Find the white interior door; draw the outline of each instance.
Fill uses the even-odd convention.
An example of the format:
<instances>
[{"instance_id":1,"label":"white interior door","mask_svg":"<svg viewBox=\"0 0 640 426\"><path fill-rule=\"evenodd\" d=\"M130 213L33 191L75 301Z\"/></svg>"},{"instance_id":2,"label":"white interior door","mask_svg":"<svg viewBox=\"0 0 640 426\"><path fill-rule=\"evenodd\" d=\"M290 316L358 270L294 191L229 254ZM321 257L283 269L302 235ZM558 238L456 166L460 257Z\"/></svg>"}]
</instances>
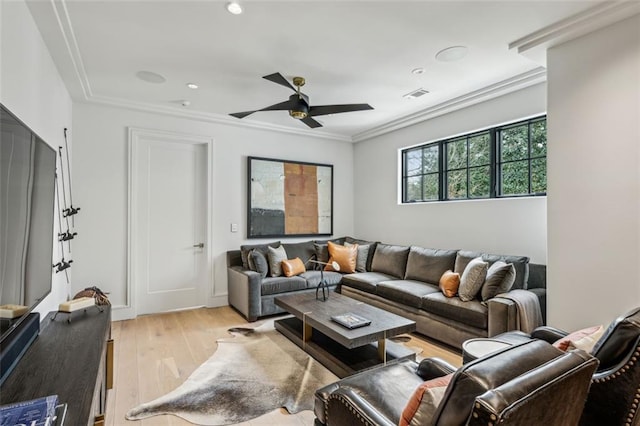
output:
<instances>
[{"instance_id":1,"label":"white interior door","mask_svg":"<svg viewBox=\"0 0 640 426\"><path fill-rule=\"evenodd\" d=\"M131 284L135 291L135 307L138 315L204 305L210 280L207 270L207 256L208 248L206 219L207 211L207 144L191 143L178 137L146 135L142 134L132 140L132 178L136 180L132 186L131 208L132 231Z\"/></svg>"}]
</instances>

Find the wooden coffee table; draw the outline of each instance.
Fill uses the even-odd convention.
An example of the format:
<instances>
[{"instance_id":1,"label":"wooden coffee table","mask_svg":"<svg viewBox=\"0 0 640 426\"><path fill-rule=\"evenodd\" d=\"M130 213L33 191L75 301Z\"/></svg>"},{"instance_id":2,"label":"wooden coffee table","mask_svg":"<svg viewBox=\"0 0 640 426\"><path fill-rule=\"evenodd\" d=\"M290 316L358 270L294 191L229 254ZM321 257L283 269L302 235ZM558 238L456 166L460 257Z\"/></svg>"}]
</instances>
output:
<instances>
[{"instance_id":1,"label":"wooden coffee table","mask_svg":"<svg viewBox=\"0 0 640 426\"><path fill-rule=\"evenodd\" d=\"M402 345L387 340L387 338L414 331L417 325L413 321L332 291L326 301L317 300L313 293L286 295L275 297L275 303L294 316L275 321L275 328L341 378L373 366L403 359L415 359L415 353ZM370 320L372 324L359 328L349 329L331 320L331 316L352 313Z\"/></svg>"}]
</instances>

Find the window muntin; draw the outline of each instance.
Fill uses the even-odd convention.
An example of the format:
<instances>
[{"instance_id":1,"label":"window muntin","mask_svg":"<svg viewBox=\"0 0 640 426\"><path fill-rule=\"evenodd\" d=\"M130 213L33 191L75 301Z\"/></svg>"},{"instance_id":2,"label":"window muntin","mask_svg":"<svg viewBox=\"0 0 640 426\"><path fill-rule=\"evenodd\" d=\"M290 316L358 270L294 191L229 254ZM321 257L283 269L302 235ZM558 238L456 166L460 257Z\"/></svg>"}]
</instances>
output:
<instances>
[{"instance_id":1,"label":"window muntin","mask_svg":"<svg viewBox=\"0 0 640 426\"><path fill-rule=\"evenodd\" d=\"M402 151L402 203L470 199L477 199L531 195L544 195L546 191L546 155L547 149L546 126L546 116L515 123L407 149Z\"/></svg>"}]
</instances>

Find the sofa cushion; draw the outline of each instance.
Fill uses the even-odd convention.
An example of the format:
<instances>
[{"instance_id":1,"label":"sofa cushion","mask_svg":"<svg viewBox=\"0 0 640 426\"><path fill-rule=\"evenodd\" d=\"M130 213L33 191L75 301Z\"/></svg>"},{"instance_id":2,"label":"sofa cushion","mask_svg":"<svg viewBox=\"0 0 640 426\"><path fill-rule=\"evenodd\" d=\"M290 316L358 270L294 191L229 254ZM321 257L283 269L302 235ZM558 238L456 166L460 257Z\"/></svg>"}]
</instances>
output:
<instances>
[{"instance_id":1,"label":"sofa cushion","mask_svg":"<svg viewBox=\"0 0 640 426\"><path fill-rule=\"evenodd\" d=\"M459 296L462 301L468 301L473 300L480 291L487 275L488 263L483 261L481 257L477 257L468 263L464 271L461 276L460 285L458 291Z\"/></svg>"},{"instance_id":2,"label":"sofa cushion","mask_svg":"<svg viewBox=\"0 0 640 426\"><path fill-rule=\"evenodd\" d=\"M422 309L430 313L446 318L481 329L487 329L488 325L488 308L482 304L479 300L473 300L465 302L461 301L458 297L448 298L440 292L436 292L427 295L422 298Z\"/></svg>"},{"instance_id":3,"label":"sofa cushion","mask_svg":"<svg viewBox=\"0 0 640 426\"><path fill-rule=\"evenodd\" d=\"M309 270L299 275L299 276L307 280L307 287L312 288L317 287L320 282L321 278L321 272L313 270ZM330 286L336 285L340 283L343 276L341 273L328 271L324 271L323 274L325 282Z\"/></svg>"},{"instance_id":4,"label":"sofa cushion","mask_svg":"<svg viewBox=\"0 0 640 426\"><path fill-rule=\"evenodd\" d=\"M414 280L423 281L432 284L438 284L443 273L454 268L456 258L457 250L445 250L425 248L412 246L409 253L404 278L408 280Z\"/></svg>"},{"instance_id":5,"label":"sofa cushion","mask_svg":"<svg viewBox=\"0 0 640 426\"><path fill-rule=\"evenodd\" d=\"M282 243L279 241L266 244L246 245L241 245L240 248L243 269L249 269L248 256L249 252L254 249L258 249L260 251L266 256L268 251L267 247L271 246L272 247L279 247Z\"/></svg>"},{"instance_id":6,"label":"sofa cushion","mask_svg":"<svg viewBox=\"0 0 640 426\"><path fill-rule=\"evenodd\" d=\"M513 264L507 264L501 261L497 261L492 265L490 266L487 272L486 278L481 290L481 297L482 301L486 301L501 293L508 292L511 288L515 279L515 268Z\"/></svg>"},{"instance_id":7,"label":"sofa cushion","mask_svg":"<svg viewBox=\"0 0 640 426\"><path fill-rule=\"evenodd\" d=\"M249 252L248 258L250 269L260 274L263 279L268 275L269 271L269 266L268 261L264 253L257 249L254 249Z\"/></svg>"},{"instance_id":8,"label":"sofa cushion","mask_svg":"<svg viewBox=\"0 0 640 426\"><path fill-rule=\"evenodd\" d=\"M380 243L376 245L376 249L374 255L371 268L373 272L376 272L390 275L396 278L404 278L407 260L410 248L405 246L389 245Z\"/></svg>"},{"instance_id":9,"label":"sofa cushion","mask_svg":"<svg viewBox=\"0 0 640 426\"><path fill-rule=\"evenodd\" d=\"M287 253L288 259L300 258L305 265L305 268L311 269L311 264L307 264L307 261L315 255L315 249L314 244L311 240L306 242L296 243L283 243L282 245Z\"/></svg>"},{"instance_id":10,"label":"sofa cushion","mask_svg":"<svg viewBox=\"0 0 640 426\"><path fill-rule=\"evenodd\" d=\"M371 271L371 266L376 247L378 242L357 239L347 236L345 239L345 243L347 242L351 244L357 244L360 246L364 246L368 245L370 246L369 250L367 254L366 262L365 271L357 271L360 272Z\"/></svg>"},{"instance_id":11,"label":"sofa cushion","mask_svg":"<svg viewBox=\"0 0 640 426\"><path fill-rule=\"evenodd\" d=\"M339 271L345 273L355 273L357 256L358 254L358 245L345 246L336 244L332 242L328 242L329 260L325 268L326 271L334 271L333 264L335 261L339 266Z\"/></svg>"},{"instance_id":12,"label":"sofa cushion","mask_svg":"<svg viewBox=\"0 0 640 426\"><path fill-rule=\"evenodd\" d=\"M462 273L467 264L473 259L480 256L484 261L489 263L490 266L497 261L500 260L506 263L513 263L516 272L516 275L512 289L527 289L527 284L529 273L529 258L525 256L497 255L470 251L462 251L462 250L457 253L454 272Z\"/></svg>"},{"instance_id":13,"label":"sofa cushion","mask_svg":"<svg viewBox=\"0 0 640 426\"><path fill-rule=\"evenodd\" d=\"M347 247L357 246L357 252L356 265L355 272L367 272L367 261L370 250L372 245L370 244L364 244L350 243L346 240L344 244L346 248Z\"/></svg>"},{"instance_id":14,"label":"sofa cushion","mask_svg":"<svg viewBox=\"0 0 640 426\"><path fill-rule=\"evenodd\" d=\"M328 244L326 243L323 244L319 243L314 243L314 248L316 260L320 262L327 263L329 259ZM322 266L323 265L317 265L318 268Z\"/></svg>"},{"instance_id":15,"label":"sofa cushion","mask_svg":"<svg viewBox=\"0 0 640 426\"><path fill-rule=\"evenodd\" d=\"M430 284L419 281L411 280L392 280L379 282L376 289L376 294L386 299L417 308L417 309L421 308L422 301L422 297L428 294L440 291L437 287Z\"/></svg>"},{"instance_id":16,"label":"sofa cushion","mask_svg":"<svg viewBox=\"0 0 640 426\"><path fill-rule=\"evenodd\" d=\"M366 272L364 273L359 273L344 275L342 278L342 285L344 285L370 293L376 294L376 290L377 284L383 281L393 280L395 277L390 275L376 272Z\"/></svg>"},{"instance_id":17,"label":"sofa cushion","mask_svg":"<svg viewBox=\"0 0 640 426\"><path fill-rule=\"evenodd\" d=\"M287 254L283 246L275 248L271 247L266 248L268 249L267 258L269 263L270 275L272 277L277 277L282 275L282 267L281 265L282 261L287 260Z\"/></svg>"},{"instance_id":18,"label":"sofa cushion","mask_svg":"<svg viewBox=\"0 0 640 426\"><path fill-rule=\"evenodd\" d=\"M280 276L282 277L268 277L262 280L261 289L261 294L264 295L279 294L299 290L307 289L307 283L305 279L299 276L286 277Z\"/></svg>"}]
</instances>

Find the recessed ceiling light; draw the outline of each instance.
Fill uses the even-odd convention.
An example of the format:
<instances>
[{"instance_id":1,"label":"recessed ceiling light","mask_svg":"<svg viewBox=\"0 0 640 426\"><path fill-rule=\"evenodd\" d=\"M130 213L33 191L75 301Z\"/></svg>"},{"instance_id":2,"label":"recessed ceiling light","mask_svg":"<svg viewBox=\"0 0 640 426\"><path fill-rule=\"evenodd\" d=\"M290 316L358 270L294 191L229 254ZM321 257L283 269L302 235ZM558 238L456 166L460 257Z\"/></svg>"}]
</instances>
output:
<instances>
[{"instance_id":1,"label":"recessed ceiling light","mask_svg":"<svg viewBox=\"0 0 640 426\"><path fill-rule=\"evenodd\" d=\"M466 46L453 46L444 49L438 52L435 57L438 61L447 62L451 62L459 60L466 56L468 49Z\"/></svg>"},{"instance_id":2,"label":"recessed ceiling light","mask_svg":"<svg viewBox=\"0 0 640 426\"><path fill-rule=\"evenodd\" d=\"M226 8L230 14L238 15L240 14L244 11L243 10L240 4L236 1L232 1L226 4Z\"/></svg>"},{"instance_id":3,"label":"recessed ceiling light","mask_svg":"<svg viewBox=\"0 0 640 426\"><path fill-rule=\"evenodd\" d=\"M420 68L414 68L411 72L414 74L421 74L425 72L425 69L422 67L418 67Z\"/></svg>"},{"instance_id":4,"label":"recessed ceiling light","mask_svg":"<svg viewBox=\"0 0 640 426\"><path fill-rule=\"evenodd\" d=\"M140 71L136 73L136 76L140 79L147 82L153 83L157 83L157 84L166 82L166 78L159 74L149 71Z\"/></svg>"},{"instance_id":5,"label":"recessed ceiling light","mask_svg":"<svg viewBox=\"0 0 640 426\"><path fill-rule=\"evenodd\" d=\"M191 89L198 89L199 86L197 84L193 83L187 83L186 86Z\"/></svg>"}]
</instances>

